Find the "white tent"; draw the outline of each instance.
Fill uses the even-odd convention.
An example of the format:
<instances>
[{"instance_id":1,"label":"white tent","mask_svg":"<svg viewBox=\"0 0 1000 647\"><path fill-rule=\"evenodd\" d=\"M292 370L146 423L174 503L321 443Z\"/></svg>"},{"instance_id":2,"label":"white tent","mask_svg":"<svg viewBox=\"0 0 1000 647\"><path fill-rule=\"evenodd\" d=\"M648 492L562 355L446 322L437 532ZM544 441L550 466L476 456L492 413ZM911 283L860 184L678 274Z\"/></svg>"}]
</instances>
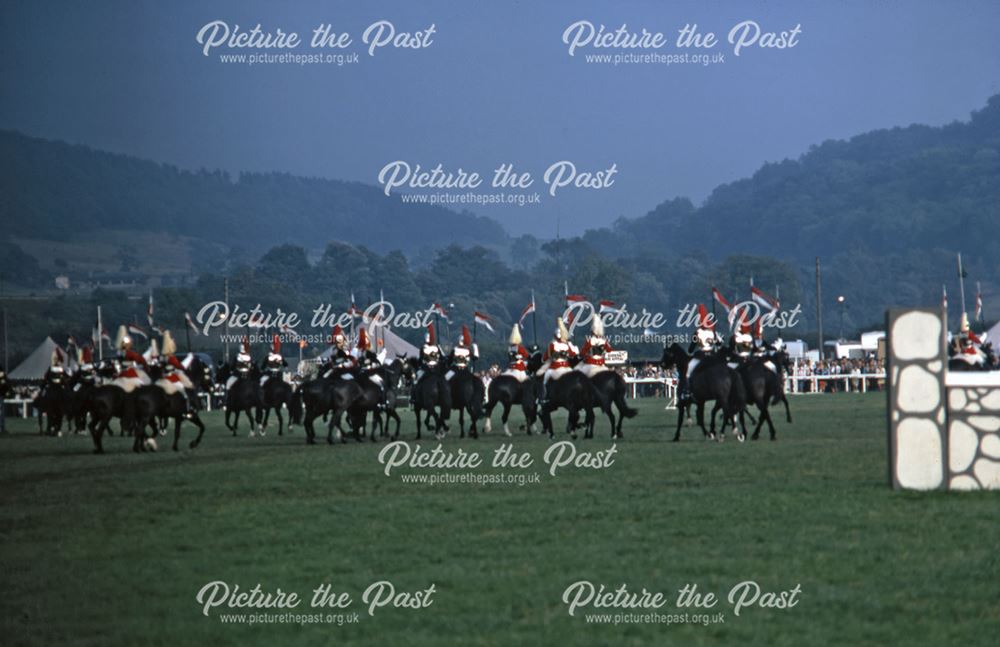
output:
<instances>
[{"instance_id":1,"label":"white tent","mask_svg":"<svg viewBox=\"0 0 1000 647\"><path fill-rule=\"evenodd\" d=\"M29 356L10 372L9 379L14 380L39 380L43 379L51 364L52 352L57 349L63 350L48 336Z\"/></svg>"},{"instance_id":2,"label":"white tent","mask_svg":"<svg viewBox=\"0 0 1000 647\"><path fill-rule=\"evenodd\" d=\"M386 360L390 361L398 357L415 357L419 355L419 349L397 335L387 328L377 328L377 334L378 342L384 341L384 347L380 343L376 348L376 332L369 332L369 338L371 339L375 352L381 352L384 348L386 352ZM318 357L325 361L333 353L333 347L329 347ZM366 327L364 324L359 327L359 330Z\"/></svg>"}]
</instances>

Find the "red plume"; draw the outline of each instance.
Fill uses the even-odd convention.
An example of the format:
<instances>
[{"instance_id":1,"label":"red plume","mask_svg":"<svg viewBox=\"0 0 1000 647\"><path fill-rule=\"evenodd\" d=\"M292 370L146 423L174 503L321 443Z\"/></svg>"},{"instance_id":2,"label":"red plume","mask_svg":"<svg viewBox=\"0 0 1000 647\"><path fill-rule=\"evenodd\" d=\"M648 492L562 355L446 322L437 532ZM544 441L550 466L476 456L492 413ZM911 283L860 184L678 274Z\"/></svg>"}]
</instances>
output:
<instances>
[{"instance_id":1,"label":"red plume","mask_svg":"<svg viewBox=\"0 0 1000 647\"><path fill-rule=\"evenodd\" d=\"M93 361L93 350L91 346L87 346L82 349L82 359L84 364L91 364Z\"/></svg>"},{"instance_id":2,"label":"red plume","mask_svg":"<svg viewBox=\"0 0 1000 647\"><path fill-rule=\"evenodd\" d=\"M428 325L427 330L426 340L428 344L432 345L436 345L436 333L435 328L433 323Z\"/></svg>"},{"instance_id":3,"label":"red plume","mask_svg":"<svg viewBox=\"0 0 1000 647\"><path fill-rule=\"evenodd\" d=\"M281 343L278 335L276 333L273 337L272 349L274 354L280 354L281 348Z\"/></svg>"},{"instance_id":4,"label":"red plume","mask_svg":"<svg viewBox=\"0 0 1000 647\"><path fill-rule=\"evenodd\" d=\"M471 347L472 343L471 335L466 325L462 324L462 341L463 345L467 347Z\"/></svg>"},{"instance_id":5,"label":"red plume","mask_svg":"<svg viewBox=\"0 0 1000 647\"><path fill-rule=\"evenodd\" d=\"M335 325L331 333L331 336L329 342L331 345L334 344L337 337L342 335L342 329L340 325Z\"/></svg>"},{"instance_id":6,"label":"red plume","mask_svg":"<svg viewBox=\"0 0 1000 647\"><path fill-rule=\"evenodd\" d=\"M242 340L242 348L243 352L249 354L250 352L250 347L249 340L247 336L244 336Z\"/></svg>"},{"instance_id":7,"label":"red plume","mask_svg":"<svg viewBox=\"0 0 1000 647\"><path fill-rule=\"evenodd\" d=\"M707 309L704 304L699 304L698 308L699 318L699 326L711 330L715 329L714 321L710 323Z\"/></svg>"},{"instance_id":8,"label":"red plume","mask_svg":"<svg viewBox=\"0 0 1000 647\"><path fill-rule=\"evenodd\" d=\"M140 354L130 349L125 352L124 360L134 362L146 366L147 364L145 358Z\"/></svg>"},{"instance_id":9,"label":"red plume","mask_svg":"<svg viewBox=\"0 0 1000 647\"><path fill-rule=\"evenodd\" d=\"M360 328L358 336L357 347L363 350L367 350L370 348L370 344L367 333L365 328Z\"/></svg>"}]
</instances>

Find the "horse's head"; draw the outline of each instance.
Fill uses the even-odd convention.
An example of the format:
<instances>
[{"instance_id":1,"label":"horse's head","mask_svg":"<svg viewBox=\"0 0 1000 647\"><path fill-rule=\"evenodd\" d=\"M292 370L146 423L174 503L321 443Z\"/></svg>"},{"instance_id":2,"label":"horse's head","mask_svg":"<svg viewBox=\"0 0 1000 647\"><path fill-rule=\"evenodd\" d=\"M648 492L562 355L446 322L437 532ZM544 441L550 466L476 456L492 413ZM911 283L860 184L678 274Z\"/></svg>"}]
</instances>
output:
<instances>
[{"instance_id":1,"label":"horse's head","mask_svg":"<svg viewBox=\"0 0 1000 647\"><path fill-rule=\"evenodd\" d=\"M197 355L190 354L190 361L185 372L198 391L211 391L213 384L212 371L211 366L202 361Z\"/></svg>"},{"instance_id":2,"label":"horse's head","mask_svg":"<svg viewBox=\"0 0 1000 647\"><path fill-rule=\"evenodd\" d=\"M543 355L537 347L533 347L527 363L527 371L529 375L535 374L541 367L543 363Z\"/></svg>"},{"instance_id":3,"label":"horse's head","mask_svg":"<svg viewBox=\"0 0 1000 647\"><path fill-rule=\"evenodd\" d=\"M669 346L665 346L660 364L665 369L676 368L681 369L685 367L689 359L688 355L678 343L674 342Z\"/></svg>"},{"instance_id":4,"label":"horse's head","mask_svg":"<svg viewBox=\"0 0 1000 647\"><path fill-rule=\"evenodd\" d=\"M791 359L788 353L783 350L776 350L771 353L770 357L772 361L783 373L787 374L791 372L793 367Z\"/></svg>"}]
</instances>

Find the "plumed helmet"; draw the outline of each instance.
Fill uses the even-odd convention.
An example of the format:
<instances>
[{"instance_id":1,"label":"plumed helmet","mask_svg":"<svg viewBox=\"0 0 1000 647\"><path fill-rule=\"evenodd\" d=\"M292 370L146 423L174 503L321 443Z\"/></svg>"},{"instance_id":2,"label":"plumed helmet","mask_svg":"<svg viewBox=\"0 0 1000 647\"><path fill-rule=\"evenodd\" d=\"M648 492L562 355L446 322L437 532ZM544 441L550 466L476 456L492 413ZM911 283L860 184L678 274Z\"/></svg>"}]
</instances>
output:
<instances>
[{"instance_id":1,"label":"plumed helmet","mask_svg":"<svg viewBox=\"0 0 1000 647\"><path fill-rule=\"evenodd\" d=\"M177 346L175 341L169 330L165 330L163 333L162 346L161 351L163 355L173 355L177 350Z\"/></svg>"},{"instance_id":2,"label":"plumed helmet","mask_svg":"<svg viewBox=\"0 0 1000 647\"><path fill-rule=\"evenodd\" d=\"M512 330L509 338L509 342L511 346L519 346L522 342L522 338L519 326L516 322L512 328Z\"/></svg>"},{"instance_id":3,"label":"plumed helmet","mask_svg":"<svg viewBox=\"0 0 1000 647\"><path fill-rule=\"evenodd\" d=\"M594 337L604 337L605 333L603 321L599 315L595 314L593 315L591 331Z\"/></svg>"},{"instance_id":4,"label":"plumed helmet","mask_svg":"<svg viewBox=\"0 0 1000 647\"><path fill-rule=\"evenodd\" d=\"M281 344L279 336L275 334L272 341L272 353L278 355L281 351Z\"/></svg>"},{"instance_id":5,"label":"plumed helmet","mask_svg":"<svg viewBox=\"0 0 1000 647\"><path fill-rule=\"evenodd\" d=\"M559 340L564 342L568 342L570 337L564 321L561 317L557 319L557 327L556 334Z\"/></svg>"},{"instance_id":6,"label":"plumed helmet","mask_svg":"<svg viewBox=\"0 0 1000 647\"><path fill-rule=\"evenodd\" d=\"M460 343L466 347L471 347L472 343L472 338L467 326L463 324L462 327Z\"/></svg>"},{"instance_id":7,"label":"plumed helmet","mask_svg":"<svg viewBox=\"0 0 1000 647\"><path fill-rule=\"evenodd\" d=\"M131 348L132 341L128 334L127 329L125 325L120 325L116 334L115 347L120 350L126 350Z\"/></svg>"},{"instance_id":8,"label":"plumed helmet","mask_svg":"<svg viewBox=\"0 0 1000 647\"><path fill-rule=\"evenodd\" d=\"M427 326L427 331L425 335L425 343L432 345L436 345L437 341L435 328L433 322Z\"/></svg>"}]
</instances>

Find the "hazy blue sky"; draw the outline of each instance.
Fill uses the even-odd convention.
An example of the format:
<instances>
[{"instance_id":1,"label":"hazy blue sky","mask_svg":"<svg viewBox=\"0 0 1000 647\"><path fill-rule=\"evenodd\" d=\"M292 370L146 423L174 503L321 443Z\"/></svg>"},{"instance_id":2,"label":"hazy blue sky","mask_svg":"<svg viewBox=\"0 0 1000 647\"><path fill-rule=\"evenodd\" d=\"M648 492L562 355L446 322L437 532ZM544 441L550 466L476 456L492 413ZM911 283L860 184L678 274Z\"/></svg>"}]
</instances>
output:
<instances>
[{"instance_id":1,"label":"hazy blue sky","mask_svg":"<svg viewBox=\"0 0 1000 647\"><path fill-rule=\"evenodd\" d=\"M354 2L277 3L45 2L4 2L0 15L0 126L183 166L262 171L271 170L375 183L380 168L395 159L489 173L499 162L510 162L539 178L548 165L563 158L594 171L617 163L616 184L602 191L566 190L536 206L474 209L501 220L510 231L552 236L558 216L565 234L643 214L663 200L680 195L702 201L715 185L751 174L762 162L797 156L813 144L882 127L964 119L1000 89L1000 2L601 2ZM242 26L295 31L307 38L320 22L350 33L362 60L354 65L270 65L251 67L220 63L217 49L207 58L194 38L203 25L215 19ZM718 34L726 61L718 65L586 64L583 51L570 58L561 39L566 27L577 20L663 32L671 43L657 52L677 53L671 41L687 22ZM369 58L360 37L365 27L380 19L391 20L398 32L436 27L432 46L423 50L381 50ZM736 58L724 38L734 24L750 18L768 32L802 27L797 47L783 50L749 49Z\"/></svg>"}]
</instances>

